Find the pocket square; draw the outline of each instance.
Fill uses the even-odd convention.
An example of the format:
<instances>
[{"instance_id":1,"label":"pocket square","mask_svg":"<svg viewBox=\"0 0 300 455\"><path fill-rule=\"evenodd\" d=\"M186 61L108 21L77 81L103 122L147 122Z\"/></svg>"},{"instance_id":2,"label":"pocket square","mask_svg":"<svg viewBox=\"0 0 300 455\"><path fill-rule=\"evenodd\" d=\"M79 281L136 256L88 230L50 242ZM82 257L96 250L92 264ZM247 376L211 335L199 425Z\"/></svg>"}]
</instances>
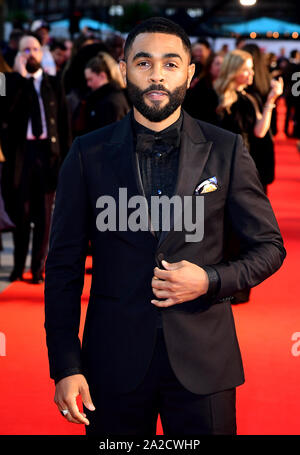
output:
<instances>
[{"instance_id":1,"label":"pocket square","mask_svg":"<svg viewBox=\"0 0 300 455\"><path fill-rule=\"evenodd\" d=\"M218 184L217 179L215 176L205 180L198 185L195 190L195 194L197 194L197 195L206 193L210 192L215 191L218 189Z\"/></svg>"}]
</instances>

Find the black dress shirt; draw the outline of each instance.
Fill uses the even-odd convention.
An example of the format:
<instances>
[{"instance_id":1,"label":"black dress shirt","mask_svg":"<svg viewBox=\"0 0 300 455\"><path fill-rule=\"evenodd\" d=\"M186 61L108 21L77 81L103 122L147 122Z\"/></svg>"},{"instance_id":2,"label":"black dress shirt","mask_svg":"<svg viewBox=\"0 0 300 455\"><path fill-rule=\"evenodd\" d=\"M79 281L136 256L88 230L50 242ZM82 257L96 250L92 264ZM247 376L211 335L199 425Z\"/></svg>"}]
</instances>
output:
<instances>
[{"instance_id":1,"label":"black dress shirt","mask_svg":"<svg viewBox=\"0 0 300 455\"><path fill-rule=\"evenodd\" d=\"M182 113L180 118L174 123L160 132L156 132L145 127L134 120L134 134L136 146L136 150L144 194L147 200L151 219L151 196L167 196L170 198L174 195L177 178L179 158L180 138L182 123ZM159 239L162 229L162 217L160 213L159 222L159 230L155 232Z\"/></svg>"}]
</instances>

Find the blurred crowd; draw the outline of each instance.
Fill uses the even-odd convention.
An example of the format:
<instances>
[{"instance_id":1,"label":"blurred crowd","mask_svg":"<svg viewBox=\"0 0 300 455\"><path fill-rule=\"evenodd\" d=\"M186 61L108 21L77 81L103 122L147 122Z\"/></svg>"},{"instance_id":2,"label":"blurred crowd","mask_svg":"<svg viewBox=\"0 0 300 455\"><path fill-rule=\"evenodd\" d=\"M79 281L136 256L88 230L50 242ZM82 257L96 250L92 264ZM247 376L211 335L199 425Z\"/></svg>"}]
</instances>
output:
<instances>
[{"instance_id":1,"label":"blurred crowd","mask_svg":"<svg viewBox=\"0 0 300 455\"><path fill-rule=\"evenodd\" d=\"M14 267L10 276L11 281L22 280L29 246L30 233L32 229L32 250L31 261L32 283L43 282L44 263L47 252L51 219L59 170L72 142L76 137L119 120L128 113L131 107L119 69L118 63L123 56L124 39L119 35L111 35L104 41L86 29L74 40L52 38L49 25L43 20L33 21L30 31L12 30L8 42L2 42L0 57L0 72L5 74L5 84L6 96L0 96L0 173L2 193L0 197L0 232L12 231L14 243ZM276 103L279 97L284 97L286 105L285 133L300 139L300 119L299 98L291 94L292 74L300 70L300 52L296 50L289 56L263 53L257 45L241 39L237 40L235 50L229 52L227 45L214 52L208 39L200 39L192 45L193 61L196 66L195 75L187 92L183 107L192 117L218 125L241 135L256 164L261 181L266 193L268 184L273 183L275 166L273 137L276 132ZM234 238L232 247L240 248Z\"/></svg>"}]
</instances>

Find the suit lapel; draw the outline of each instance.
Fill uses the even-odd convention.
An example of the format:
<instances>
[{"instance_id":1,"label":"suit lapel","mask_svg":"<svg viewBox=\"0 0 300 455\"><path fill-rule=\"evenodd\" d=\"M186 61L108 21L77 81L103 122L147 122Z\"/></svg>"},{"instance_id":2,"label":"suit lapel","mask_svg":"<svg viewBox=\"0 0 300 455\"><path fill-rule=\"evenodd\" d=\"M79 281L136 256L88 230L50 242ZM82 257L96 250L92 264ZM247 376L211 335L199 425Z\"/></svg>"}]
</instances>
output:
<instances>
[{"instance_id":1,"label":"suit lapel","mask_svg":"<svg viewBox=\"0 0 300 455\"><path fill-rule=\"evenodd\" d=\"M128 200L133 196L140 195L145 197L144 191L137 158L134 148L134 142L131 121L131 113L128 113L118 124L118 129L112 137L118 137L118 143L110 142L109 147L113 147L113 155L112 159L113 163L113 167L119 182L119 187L127 188L127 194ZM149 231L155 238L156 235L152 228L151 223L150 216L148 217L149 223Z\"/></svg>"},{"instance_id":2,"label":"suit lapel","mask_svg":"<svg viewBox=\"0 0 300 455\"><path fill-rule=\"evenodd\" d=\"M119 182L119 187L126 187L128 191L128 197L139 194L141 191L137 177L136 163L134 157L134 147L130 116L129 114L116 124L116 128L112 135L112 140L104 145L105 147L109 147L112 152L112 162L115 174L116 174Z\"/></svg>"},{"instance_id":3,"label":"suit lapel","mask_svg":"<svg viewBox=\"0 0 300 455\"><path fill-rule=\"evenodd\" d=\"M200 180L213 143L207 140L203 134L200 126L196 120L191 117L183 110L184 117L181 140L178 174L175 195L179 195L182 199L183 203L183 197L193 195L196 187ZM170 231L166 231L162 232L158 245L160 247L163 242L172 234L174 226L174 220L171 216Z\"/></svg>"}]
</instances>

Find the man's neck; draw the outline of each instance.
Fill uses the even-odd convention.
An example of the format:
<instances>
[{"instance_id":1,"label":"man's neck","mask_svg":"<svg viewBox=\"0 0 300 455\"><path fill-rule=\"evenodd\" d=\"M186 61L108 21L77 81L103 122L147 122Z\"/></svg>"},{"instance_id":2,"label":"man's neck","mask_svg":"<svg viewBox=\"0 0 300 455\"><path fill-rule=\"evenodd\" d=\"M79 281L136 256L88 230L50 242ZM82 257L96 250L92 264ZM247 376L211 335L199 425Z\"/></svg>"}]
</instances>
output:
<instances>
[{"instance_id":1,"label":"man's neck","mask_svg":"<svg viewBox=\"0 0 300 455\"><path fill-rule=\"evenodd\" d=\"M147 128L157 132L161 131L167 128L177 121L179 119L181 112L181 105L173 114L166 119L160 122L152 122L147 119L141 114L137 111L135 107L133 108L133 112L135 120L139 123Z\"/></svg>"}]
</instances>

